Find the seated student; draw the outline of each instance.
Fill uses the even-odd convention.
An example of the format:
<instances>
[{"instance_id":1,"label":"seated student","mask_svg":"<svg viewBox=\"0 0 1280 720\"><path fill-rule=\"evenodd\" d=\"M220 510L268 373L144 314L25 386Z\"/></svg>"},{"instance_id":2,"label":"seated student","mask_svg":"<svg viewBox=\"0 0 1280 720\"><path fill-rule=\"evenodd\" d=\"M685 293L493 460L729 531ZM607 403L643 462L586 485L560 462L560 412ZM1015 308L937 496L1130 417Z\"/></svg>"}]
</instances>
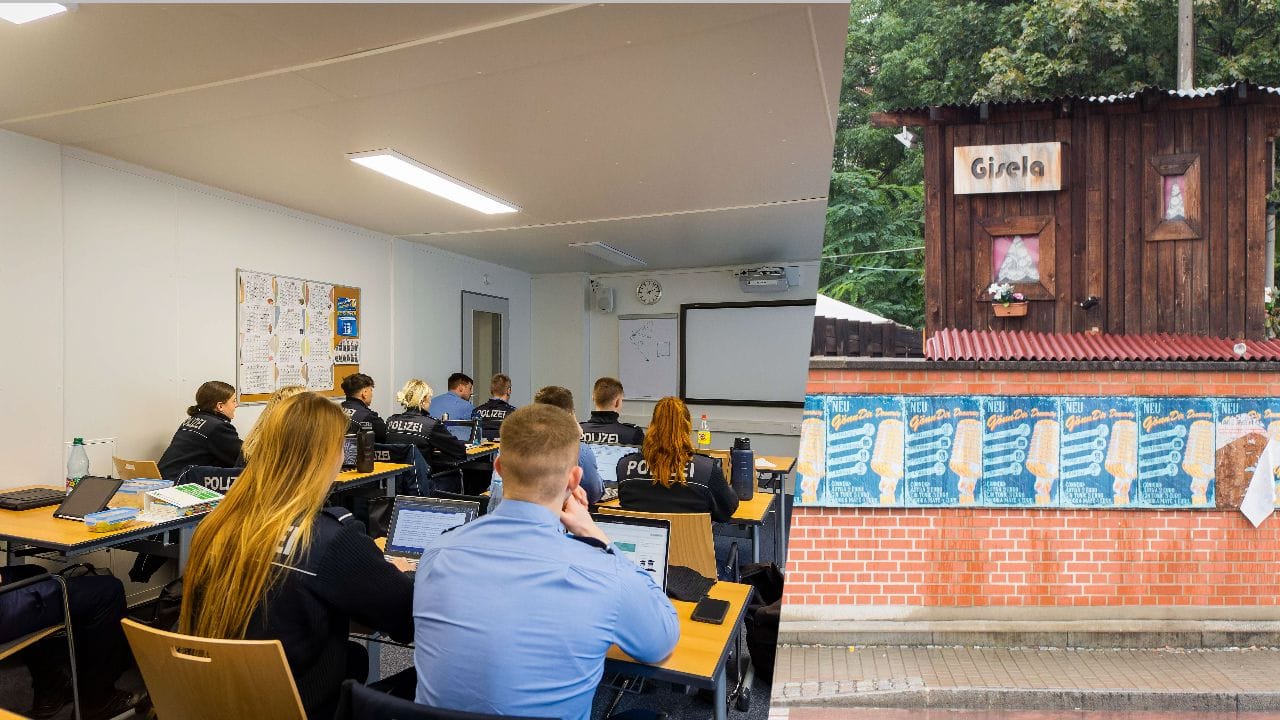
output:
<instances>
[{"instance_id":1,"label":"seated student","mask_svg":"<svg viewBox=\"0 0 1280 720\"><path fill-rule=\"evenodd\" d=\"M723 522L729 520L738 507L739 499L726 480L720 461L709 456L693 452L691 415L682 400L674 397L665 397L657 404L640 452L628 454L618 461L617 470L620 506L625 509L646 512L673 512L710 513L714 521Z\"/></svg>"},{"instance_id":2,"label":"seated student","mask_svg":"<svg viewBox=\"0 0 1280 720\"><path fill-rule=\"evenodd\" d=\"M592 393L594 409L588 420L581 423L585 442L591 443L637 445L642 443L645 431L640 427L619 421L619 415L624 397L624 391L621 382L614 378L602 377L595 382Z\"/></svg>"},{"instance_id":3,"label":"seated student","mask_svg":"<svg viewBox=\"0 0 1280 720\"><path fill-rule=\"evenodd\" d=\"M535 403L509 414L501 430L502 455L496 460L504 481L504 499L493 512L441 536L422 556L415 580L414 609L417 702L439 708L481 713L588 720L607 651L614 644L640 662L658 662L671 653L679 637L679 623L673 605L647 573L622 555L590 517L577 463L580 431L572 416L557 408Z\"/></svg>"},{"instance_id":4,"label":"seated student","mask_svg":"<svg viewBox=\"0 0 1280 720\"><path fill-rule=\"evenodd\" d=\"M374 380L365 373L353 373L342 380L341 387L347 398L340 404L352 422L348 432L354 433L362 429L372 429L376 443L386 442L387 432L386 425L378 413L369 407L373 396Z\"/></svg>"},{"instance_id":5,"label":"seated student","mask_svg":"<svg viewBox=\"0 0 1280 720\"><path fill-rule=\"evenodd\" d=\"M585 442L580 442L578 463L583 472L580 485L584 490L591 505L598 503L603 493L603 482L599 475L595 454ZM534 397L534 402L550 405L564 410L574 416L574 403L572 392L566 388L558 386L548 386L539 390Z\"/></svg>"},{"instance_id":6,"label":"seated student","mask_svg":"<svg viewBox=\"0 0 1280 720\"><path fill-rule=\"evenodd\" d=\"M305 386L295 385L288 385L280 388L273 393L256 422L243 441L240 460L237 464L243 466L253 452L261 438L261 430L264 426L267 418L276 411L282 401L306 391Z\"/></svg>"},{"instance_id":7,"label":"seated student","mask_svg":"<svg viewBox=\"0 0 1280 720\"><path fill-rule=\"evenodd\" d=\"M427 412L426 408L432 403L432 388L424 381L411 378L397 395L397 400L404 408L403 412L390 416L387 421L387 442L409 444L417 446L434 471L438 472L446 466L462 464L466 460L466 445L447 430L444 424Z\"/></svg>"},{"instance_id":8,"label":"seated student","mask_svg":"<svg viewBox=\"0 0 1280 720\"><path fill-rule=\"evenodd\" d=\"M454 373L447 378L448 392L433 399L428 409L429 414L437 419L460 420L466 420L472 418L474 409L470 401L473 394L474 384L473 379L462 373Z\"/></svg>"},{"instance_id":9,"label":"seated student","mask_svg":"<svg viewBox=\"0 0 1280 720\"><path fill-rule=\"evenodd\" d=\"M139 704L141 697L114 687L114 681L134 662L119 622L127 613L123 584L115 577L87 575L66 579L83 719L90 720L112 718ZM27 713L30 718L50 718L72 701L71 676L65 661L65 640L54 637L38 642L20 654L31 674L34 694L33 706ZM10 593L0 594L0 643L7 643L63 620L63 608L60 590L52 579ZM0 586L39 576L47 572L43 567L24 565L0 568Z\"/></svg>"},{"instance_id":10,"label":"seated student","mask_svg":"<svg viewBox=\"0 0 1280 720\"><path fill-rule=\"evenodd\" d=\"M343 508L321 509L342 463L342 439L350 421L336 405L311 391L283 401L262 427L261 439L241 477L195 531L185 578L178 632L217 639L280 639L308 719L333 718L342 681L349 676L363 680L368 664L361 648L347 641L351 619L405 642L412 634L412 582L402 571L408 563L392 564Z\"/></svg>"},{"instance_id":11,"label":"seated student","mask_svg":"<svg viewBox=\"0 0 1280 720\"><path fill-rule=\"evenodd\" d=\"M232 422L238 405L235 388L225 382L209 381L201 385L195 395L195 404L187 409L188 418L180 425L157 464L163 479L175 479L191 466L236 467L241 452L242 442Z\"/></svg>"},{"instance_id":12,"label":"seated student","mask_svg":"<svg viewBox=\"0 0 1280 720\"><path fill-rule=\"evenodd\" d=\"M486 440L493 440L497 439L500 426L506 415L517 409L509 401L512 390L511 377L500 373L494 375L491 380L490 391L491 398L485 403L477 407L473 412L472 417L481 421L483 435Z\"/></svg>"}]
</instances>

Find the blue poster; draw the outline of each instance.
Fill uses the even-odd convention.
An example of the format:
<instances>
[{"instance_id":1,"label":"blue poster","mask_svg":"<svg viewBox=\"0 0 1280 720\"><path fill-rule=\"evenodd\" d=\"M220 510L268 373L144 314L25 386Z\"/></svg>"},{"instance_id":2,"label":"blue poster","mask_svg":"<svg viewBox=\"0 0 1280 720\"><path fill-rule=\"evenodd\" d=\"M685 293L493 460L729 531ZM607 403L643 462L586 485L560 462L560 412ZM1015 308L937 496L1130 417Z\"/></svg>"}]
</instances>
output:
<instances>
[{"instance_id":1,"label":"blue poster","mask_svg":"<svg viewBox=\"0 0 1280 720\"><path fill-rule=\"evenodd\" d=\"M358 322L354 313L339 312L337 316L337 335L345 337L358 337Z\"/></svg>"},{"instance_id":2,"label":"blue poster","mask_svg":"<svg viewBox=\"0 0 1280 720\"><path fill-rule=\"evenodd\" d=\"M1137 450L1137 469L1138 489L1135 504L1152 508L1183 507L1212 507L1214 502L1215 448L1215 402L1206 398L1161 397L1138 399L1139 427Z\"/></svg>"},{"instance_id":3,"label":"blue poster","mask_svg":"<svg viewBox=\"0 0 1280 720\"><path fill-rule=\"evenodd\" d=\"M821 505L903 505L903 426L901 400L892 396L836 396L826 398L823 410L823 427L826 435L825 478L814 490L814 500Z\"/></svg>"},{"instance_id":4,"label":"blue poster","mask_svg":"<svg viewBox=\"0 0 1280 720\"><path fill-rule=\"evenodd\" d=\"M1113 507L1129 505L1136 475L1137 413L1133 399L1117 397L1062 397L1060 403L1062 421L1059 441L1060 469L1058 504L1062 507Z\"/></svg>"},{"instance_id":5,"label":"blue poster","mask_svg":"<svg viewBox=\"0 0 1280 720\"><path fill-rule=\"evenodd\" d=\"M1011 506L1018 507L1055 505L1057 501L1057 483L1059 472L1059 400L1053 397L1025 396L983 397L982 477L979 486L979 503L985 506Z\"/></svg>"},{"instance_id":6,"label":"blue poster","mask_svg":"<svg viewBox=\"0 0 1280 720\"><path fill-rule=\"evenodd\" d=\"M977 483L982 474L982 443L981 398L974 396L915 396L903 398L906 432L903 467L906 486L905 503L910 506L947 506L975 504Z\"/></svg>"}]
</instances>

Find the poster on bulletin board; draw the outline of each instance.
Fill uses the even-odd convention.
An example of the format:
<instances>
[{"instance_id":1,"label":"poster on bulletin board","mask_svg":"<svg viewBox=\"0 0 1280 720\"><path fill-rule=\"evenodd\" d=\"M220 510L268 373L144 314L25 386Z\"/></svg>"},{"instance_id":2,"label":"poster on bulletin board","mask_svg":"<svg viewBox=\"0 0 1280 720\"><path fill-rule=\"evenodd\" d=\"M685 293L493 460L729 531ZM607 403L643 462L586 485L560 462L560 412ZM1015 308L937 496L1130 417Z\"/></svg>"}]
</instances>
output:
<instances>
[{"instance_id":1,"label":"poster on bulletin board","mask_svg":"<svg viewBox=\"0 0 1280 720\"><path fill-rule=\"evenodd\" d=\"M806 398L797 468L797 504L819 506L1122 508L1211 508L1220 505L1219 492L1230 491L1226 503L1235 508L1268 440L1280 440L1280 399L1155 397L812 395Z\"/></svg>"},{"instance_id":2,"label":"poster on bulletin board","mask_svg":"<svg viewBox=\"0 0 1280 720\"><path fill-rule=\"evenodd\" d=\"M237 386L243 403L264 402L278 389L288 385L301 385L312 391L332 397L341 397L340 383L346 376L358 371L359 305L360 289L316 281L237 269Z\"/></svg>"}]
</instances>

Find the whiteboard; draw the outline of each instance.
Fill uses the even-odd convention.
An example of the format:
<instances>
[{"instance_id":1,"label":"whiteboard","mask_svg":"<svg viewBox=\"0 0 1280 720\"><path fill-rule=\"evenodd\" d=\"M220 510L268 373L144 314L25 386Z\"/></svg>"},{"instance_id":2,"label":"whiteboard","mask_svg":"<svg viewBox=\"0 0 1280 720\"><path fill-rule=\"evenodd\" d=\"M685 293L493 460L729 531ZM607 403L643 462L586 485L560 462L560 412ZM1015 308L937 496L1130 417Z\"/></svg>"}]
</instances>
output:
<instances>
[{"instance_id":1,"label":"whiteboard","mask_svg":"<svg viewBox=\"0 0 1280 720\"><path fill-rule=\"evenodd\" d=\"M619 379L624 387L625 396L630 399L657 399L678 394L678 364L679 348L678 317L674 315L655 316L619 316Z\"/></svg>"},{"instance_id":2,"label":"whiteboard","mask_svg":"<svg viewBox=\"0 0 1280 720\"><path fill-rule=\"evenodd\" d=\"M805 395L815 304L813 300L776 303L731 303L681 306L683 325L681 395L689 402L704 404L728 404L802 406Z\"/></svg>"}]
</instances>

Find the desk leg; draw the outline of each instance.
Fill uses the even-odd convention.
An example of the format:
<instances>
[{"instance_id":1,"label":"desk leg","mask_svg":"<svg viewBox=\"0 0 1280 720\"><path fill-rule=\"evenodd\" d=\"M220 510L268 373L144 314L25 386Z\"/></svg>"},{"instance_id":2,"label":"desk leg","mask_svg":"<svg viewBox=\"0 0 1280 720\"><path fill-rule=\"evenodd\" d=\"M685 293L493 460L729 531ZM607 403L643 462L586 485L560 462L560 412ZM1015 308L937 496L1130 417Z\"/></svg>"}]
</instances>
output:
<instances>
[{"instance_id":1,"label":"desk leg","mask_svg":"<svg viewBox=\"0 0 1280 720\"><path fill-rule=\"evenodd\" d=\"M382 643L369 640L366 643L368 659L368 676L365 684L376 682L381 679L380 658Z\"/></svg>"},{"instance_id":2,"label":"desk leg","mask_svg":"<svg viewBox=\"0 0 1280 720\"><path fill-rule=\"evenodd\" d=\"M775 561L779 568L785 573L786 565L786 541L789 528L787 516L787 500L789 489L789 477L788 473L782 473L779 480L777 517L778 521L776 540L776 556Z\"/></svg>"},{"instance_id":3,"label":"desk leg","mask_svg":"<svg viewBox=\"0 0 1280 720\"><path fill-rule=\"evenodd\" d=\"M760 557L761 553L760 549L761 539L761 524L750 525L752 548L752 562L757 564L760 563Z\"/></svg>"},{"instance_id":4,"label":"desk leg","mask_svg":"<svg viewBox=\"0 0 1280 720\"><path fill-rule=\"evenodd\" d=\"M177 530L178 545L177 552L177 568L178 576L181 577L185 574L191 543L195 529L195 525L188 525Z\"/></svg>"},{"instance_id":5,"label":"desk leg","mask_svg":"<svg viewBox=\"0 0 1280 720\"><path fill-rule=\"evenodd\" d=\"M397 487L400 475L404 473L398 473L383 480L385 496L394 498L397 494Z\"/></svg>"},{"instance_id":6,"label":"desk leg","mask_svg":"<svg viewBox=\"0 0 1280 720\"><path fill-rule=\"evenodd\" d=\"M719 670L715 677L715 683L713 691L714 695L714 716L715 720L727 720L727 663L721 665Z\"/></svg>"}]
</instances>

